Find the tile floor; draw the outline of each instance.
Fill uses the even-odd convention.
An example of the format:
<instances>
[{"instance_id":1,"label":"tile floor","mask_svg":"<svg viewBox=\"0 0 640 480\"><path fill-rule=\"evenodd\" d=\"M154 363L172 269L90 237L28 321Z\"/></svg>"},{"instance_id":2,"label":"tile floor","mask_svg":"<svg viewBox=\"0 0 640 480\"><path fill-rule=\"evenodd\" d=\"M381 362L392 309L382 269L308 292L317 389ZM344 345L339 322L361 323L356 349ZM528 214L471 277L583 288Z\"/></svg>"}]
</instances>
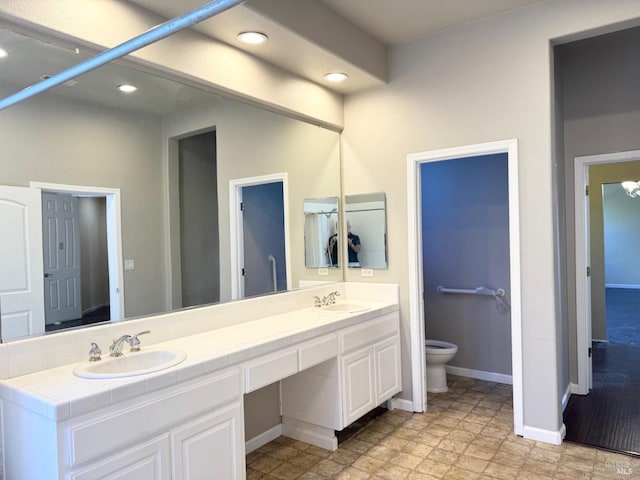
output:
<instances>
[{"instance_id":1,"label":"tile floor","mask_svg":"<svg viewBox=\"0 0 640 480\"><path fill-rule=\"evenodd\" d=\"M559 446L523 439L512 433L511 386L461 377L449 376L449 392L429 395L427 414L414 414L397 410L387 412L373 420L354 435L340 444L335 453L280 436L247 456L247 480L323 480L327 479L358 480L506 479L568 479L640 479L640 459L568 443Z\"/></svg>"}]
</instances>

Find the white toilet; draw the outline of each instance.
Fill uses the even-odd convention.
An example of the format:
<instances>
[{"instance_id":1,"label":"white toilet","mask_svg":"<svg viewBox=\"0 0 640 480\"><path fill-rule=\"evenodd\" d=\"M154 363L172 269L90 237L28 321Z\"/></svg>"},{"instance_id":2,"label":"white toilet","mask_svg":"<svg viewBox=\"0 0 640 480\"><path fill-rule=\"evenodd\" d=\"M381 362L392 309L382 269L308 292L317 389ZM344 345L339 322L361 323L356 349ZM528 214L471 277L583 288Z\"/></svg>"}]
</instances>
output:
<instances>
[{"instance_id":1,"label":"white toilet","mask_svg":"<svg viewBox=\"0 0 640 480\"><path fill-rule=\"evenodd\" d=\"M426 363L427 392L440 393L448 391L445 367L447 363L453 359L458 349L457 345L443 341L426 339L425 341Z\"/></svg>"}]
</instances>

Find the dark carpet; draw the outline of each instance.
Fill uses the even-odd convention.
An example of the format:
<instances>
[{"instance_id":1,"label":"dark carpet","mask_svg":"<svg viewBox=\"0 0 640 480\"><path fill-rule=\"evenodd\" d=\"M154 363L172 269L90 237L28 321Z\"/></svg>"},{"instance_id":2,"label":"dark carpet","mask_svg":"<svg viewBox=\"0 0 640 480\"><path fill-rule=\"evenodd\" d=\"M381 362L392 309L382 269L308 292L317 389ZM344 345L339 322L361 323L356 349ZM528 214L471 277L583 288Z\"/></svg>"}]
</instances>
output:
<instances>
[{"instance_id":1,"label":"dark carpet","mask_svg":"<svg viewBox=\"0 0 640 480\"><path fill-rule=\"evenodd\" d=\"M55 324L47 324L45 328L46 332L87 325L106 321L110 319L110 307L107 305L86 314L81 318L66 321Z\"/></svg>"},{"instance_id":2,"label":"dark carpet","mask_svg":"<svg viewBox=\"0 0 640 480\"><path fill-rule=\"evenodd\" d=\"M566 441L582 444L636 456L640 455L640 290L622 289L607 289L606 296L607 329L608 342L593 342L593 388L589 395L572 395L564 412L564 422L567 429Z\"/></svg>"}]
</instances>

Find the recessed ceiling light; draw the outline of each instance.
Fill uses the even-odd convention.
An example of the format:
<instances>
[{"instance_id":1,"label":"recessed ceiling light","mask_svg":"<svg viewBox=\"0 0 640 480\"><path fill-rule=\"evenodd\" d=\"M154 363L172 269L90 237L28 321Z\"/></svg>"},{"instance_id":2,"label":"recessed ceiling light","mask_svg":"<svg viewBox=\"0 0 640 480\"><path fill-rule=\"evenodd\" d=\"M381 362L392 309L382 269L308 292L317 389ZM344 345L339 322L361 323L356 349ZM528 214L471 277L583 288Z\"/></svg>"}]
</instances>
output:
<instances>
[{"instance_id":1,"label":"recessed ceiling light","mask_svg":"<svg viewBox=\"0 0 640 480\"><path fill-rule=\"evenodd\" d=\"M7 50L6 52L4 49L0 48L0 58L3 58L8 56Z\"/></svg>"},{"instance_id":2,"label":"recessed ceiling light","mask_svg":"<svg viewBox=\"0 0 640 480\"><path fill-rule=\"evenodd\" d=\"M333 72L325 75L324 76L325 79L330 82L341 82L347 79L348 75L344 73L338 72Z\"/></svg>"},{"instance_id":3,"label":"recessed ceiling light","mask_svg":"<svg viewBox=\"0 0 640 480\"><path fill-rule=\"evenodd\" d=\"M240 33L237 37L241 42L254 45L262 44L268 40L268 38L266 34L260 32L250 31Z\"/></svg>"},{"instance_id":4,"label":"recessed ceiling light","mask_svg":"<svg viewBox=\"0 0 640 480\"><path fill-rule=\"evenodd\" d=\"M137 89L138 88L132 85L124 84L119 86L118 85L118 90L119 90L124 93L131 93L136 91Z\"/></svg>"}]
</instances>

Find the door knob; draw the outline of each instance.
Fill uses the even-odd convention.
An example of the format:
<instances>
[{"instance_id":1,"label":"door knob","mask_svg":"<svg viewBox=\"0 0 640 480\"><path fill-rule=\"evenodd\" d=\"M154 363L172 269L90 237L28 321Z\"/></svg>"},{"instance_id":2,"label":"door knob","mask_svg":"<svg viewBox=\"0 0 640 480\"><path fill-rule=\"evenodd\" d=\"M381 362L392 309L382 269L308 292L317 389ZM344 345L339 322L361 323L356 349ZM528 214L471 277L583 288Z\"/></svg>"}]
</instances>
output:
<instances>
[{"instance_id":1,"label":"door knob","mask_svg":"<svg viewBox=\"0 0 640 480\"><path fill-rule=\"evenodd\" d=\"M45 273L44 276L46 278L51 276L53 275L49 273Z\"/></svg>"}]
</instances>

